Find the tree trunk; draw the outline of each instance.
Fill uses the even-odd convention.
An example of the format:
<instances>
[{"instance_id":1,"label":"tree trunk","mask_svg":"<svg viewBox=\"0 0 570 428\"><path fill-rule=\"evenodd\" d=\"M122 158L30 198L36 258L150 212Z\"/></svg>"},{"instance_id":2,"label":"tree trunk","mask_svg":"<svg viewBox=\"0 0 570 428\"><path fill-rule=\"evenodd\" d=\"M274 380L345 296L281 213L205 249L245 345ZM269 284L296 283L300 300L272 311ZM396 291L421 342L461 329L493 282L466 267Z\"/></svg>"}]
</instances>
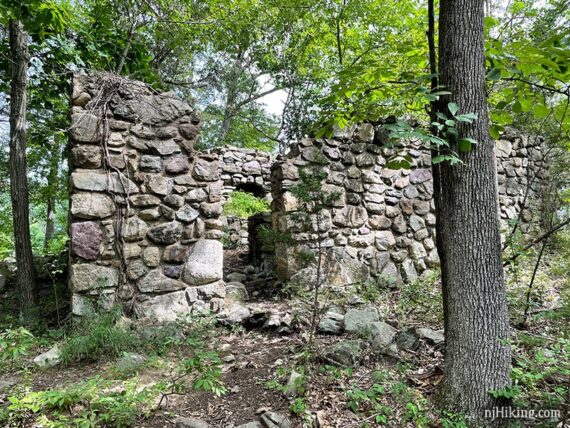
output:
<instances>
[{"instance_id":1,"label":"tree trunk","mask_svg":"<svg viewBox=\"0 0 570 428\"><path fill-rule=\"evenodd\" d=\"M230 68L225 107L224 111L224 115L219 133L218 134L218 144L222 145L226 143L227 137L234 117L239 109L237 105L238 87L241 76L243 72L243 63L245 52L244 50L240 50L236 59Z\"/></svg>"},{"instance_id":2,"label":"tree trunk","mask_svg":"<svg viewBox=\"0 0 570 428\"><path fill-rule=\"evenodd\" d=\"M444 312L444 323L446 340L444 378L441 389L442 404L450 410L463 414L472 426L497 425L485 417L485 411L506 404L503 400L496 400L489 394L490 390L503 389L509 385L511 350L505 342L510 335L500 245L496 167L493 142L490 138L485 83L484 26L484 0L442 0L440 4L439 35L439 83L452 93L439 105L439 109L448 116L447 103L452 101L458 104L461 113L478 113L478 119L472 124L459 123L458 128L460 136L474 138L478 143L471 152L460 155L464 163L453 166L449 163L441 164L439 189L436 189L438 230L440 234ZM457 150L456 143L451 143L453 149Z\"/></svg>"},{"instance_id":3,"label":"tree trunk","mask_svg":"<svg viewBox=\"0 0 570 428\"><path fill-rule=\"evenodd\" d=\"M54 199L52 195L48 196L46 211L46 223L44 239L44 250L48 251L49 243L53 237L55 233L55 217L56 213L55 212Z\"/></svg>"},{"instance_id":4,"label":"tree trunk","mask_svg":"<svg viewBox=\"0 0 570 428\"><path fill-rule=\"evenodd\" d=\"M26 97L28 61L27 35L23 31L22 24L17 20L11 20L9 24L9 32L12 69L10 108L10 176L14 234L17 265L17 284L20 297L20 314L24 320L29 319L37 303L29 223L29 209L26 158L26 112L27 102Z\"/></svg>"},{"instance_id":5,"label":"tree trunk","mask_svg":"<svg viewBox=\"0 0 570 428\"><path fill-rule=\"evenodd\" d=\"M47 179L47 190L46 213L46 224L44 240L44 250L48 249L50 240L53 238L55 231L55 204L58 185L57 184L60 154L60 150L55 141L51 156L49 173Z\"/></svg>"},{"instance_id":6,"label":"tree trunk","mask_svg":"<svg viewBox=\"0 0 570 428\"><path fill-rule=\"evenodd\" d=\"M224 111L224 115L218 136L218 140L217 144L221 145L225 144L235 112L233 104L235 100L235 91L230 87L227 94L225 110Z\"/></svg>"}]
</instances>

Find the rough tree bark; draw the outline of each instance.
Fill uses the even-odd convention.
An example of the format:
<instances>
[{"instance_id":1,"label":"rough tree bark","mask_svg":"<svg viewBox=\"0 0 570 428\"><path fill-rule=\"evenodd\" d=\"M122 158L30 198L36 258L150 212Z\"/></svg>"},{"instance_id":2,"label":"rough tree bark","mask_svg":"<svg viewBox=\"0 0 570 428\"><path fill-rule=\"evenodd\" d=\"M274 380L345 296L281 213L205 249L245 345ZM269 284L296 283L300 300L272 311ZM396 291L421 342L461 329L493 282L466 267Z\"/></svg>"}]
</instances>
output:
<instances>
[{"instance_id":1,"label":"rough tree bark","mask_svg":"<svg viewBox=\"0 0 570 428\"><path fill-rule=\"evenodd\" d=\"M20 20L11 20L9 24L9 35L12 66L11 77L10 120L10 177L15 249L17 262L17 284L20 297L20 314L24 321L29 318L37 303L35 283L35 277L31 244L29 222L29 208L26 157L26 115L27 101L26 97L27 85L27 74L29 57L27 43L27 36L24 32Z\"/></svg>"},{"instance_id":2,"label":"rough tree bark","mask_svg":"<svg viewBox=\"0 0 570 428\"><path fill-rule=\"evenodd\" d=\"M500 244L496 168L493 142L490 137L485 82L484 29L484 0L442 0L440 4L439 27L439 84L452 93L438 107L448 116L447 103L452 101L458 104L461 113L478 113L478 119L472 124L460 124L458 128L461 136L474 138L478 143L471 152L462 155L463 164L452 166L448 163L440 165L439 188L434 189L438 200L437 215L443 287L445 336L446 340L444 377L441 388L442 405L454 411L462 413L473 426L498 425L485 418L485 411L508 403L493 398L488 391L505 388L509 383L511 354L509 346L503 342L509 338L509 328Z\"/></svg>"}]
</instances>

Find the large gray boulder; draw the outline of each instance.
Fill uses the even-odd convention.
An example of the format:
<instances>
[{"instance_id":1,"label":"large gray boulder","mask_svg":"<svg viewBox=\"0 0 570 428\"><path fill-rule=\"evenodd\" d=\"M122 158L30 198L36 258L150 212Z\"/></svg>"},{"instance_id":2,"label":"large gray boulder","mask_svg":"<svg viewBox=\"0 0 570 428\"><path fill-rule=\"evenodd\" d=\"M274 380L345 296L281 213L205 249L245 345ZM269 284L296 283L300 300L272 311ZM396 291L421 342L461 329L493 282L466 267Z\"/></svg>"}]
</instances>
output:
<instances>
[{"instance_id":1,"label":"large gray boulder","mask_svg":"<svg viewBox=\"0 0 570 428\"><path fill-rule=\"evenodd\" d=\"M189 256L184 266L183 279L187 284L194 285L201 285L211 283L222 279L223 275L223 245L219 240L203 239L196 242L191 249Z\"/></svg>"},{"instance_id":2,"label":"large gray boulder","mask_svg":"<svg viewBox=\"0 0 570 428\"><path fill-rule=\"evenodd\" d=\"M291 423L288 418L284 416L277 413L268 411L261 415L261 421L262 425L266 428L291 428Z\"/></svg>"},{"instance_id":3,"label":"large gray boulder","mask_svg":"<svg viewBox=\"0 0 570 428\"><path fill-rule=\"evenodd\" d=\"M175 428L208 428L209 424L201 420L193 418L182 417L178 417L175 421Z\"/></svg>"},{"instance_id":4,"label":"large gray boulder","mask_svg":"<svg viewBox=\"0 0 570 428\"><path fill-rule=\"evenodd\" d=\"M82 192L71 195L71 214L75 217L85 219L102 219L110 216L115 212L116 208L114 202L109 196L100 193Z\"/></svg>"},{"instance_id":5,"label":"large gray boulder","mask_svg":"<svg viewBox=\"0 0 570 428\"><path fill-rule=\"evenodd\" d=\"M396 336L397 330L393 327L386 323L381 321L377 321L370 324L368 327L367 337L373 348L382 351L390 348L393 344Z\"/></svg>"},{"instance_id":6,"label":"large gray boulder","mask_svg":"<svg viewBox=\"0 0 570 428\"><path fill-rule=\"evenodd\" d=\"M95 264L90 263L88 264L75 264L70 267L70 278L71 288L74 292L95 290L105 288L114 288L118 286L119 274L118 269L111 267L95 265Z\"/></svg>"},{"instance_id":7,"label":"large gray boulder","mask_svg":"<svg viewBox=\"0 0 570 428\"><path fill-rule=\"evenodd\" d=\"M415 351L419 348L420 344L419 337L416 332L412 329L407 329L399 332L396 337L396 343L399 349L411 351Z\"/></svg>"},{"instance_id":8,"label":"large gray boulder","mask_svg":"<svg viewBox=\"0 0 570 428\"><path fill-rule=\"evenodd\" d=\"M344 340L339 342L338 342L327 349L324 354L324 359L330 363L344 367L358 367L362 358L362 342L359 340Z\"/></svg>"},{"instance_id":9,"label":"large gray boulder","mask_svg":"<svg viewBox=\"0 0 570 428\"><path fill-rule=\"evenodd\" d=\"M179 314L185 314L190 312L190 307L184 290L174 292L152 296L141 295L134 305L134 311L137 318L146 318L161 322L174 322Z\"/></svg>"},{"instance_id":10,"label":"large gray boulder","mask_svg":"<svg viewBox=\"0 0 570 428\"><path fill-rule=\"evenodd\" d=\"M224 324L233 325L237 325L242 323L246 320L252 316L251 312L249 308L239 303L235 303L225 311L224 316L221 320Z\"/></svg>"},{"instance_id":11,"label":"large gray boulder","mask_svg":"<svg viewBox=\"0 0 570 428\"><path fill-rule=\"evenodd\" d=\"M366 336L372 323L379 321L379 317L378 310L373 307L366 307L362 309L351 309L347 311L344 318L345 330L350 333L354 333L362 336Z\"/></svg>"},{"instance_id":12,"label":"large gray boulder","mask_svg":"<svg viewBox=\"0 0 570 428\"><path fill-rule=\"evenodd\" d=\"M443 343L445 339L443 332L434 330L429 328L417 328L416 331L419 337L425 340L429 343L437 346Z\"/></svg>"},{"instance_id":13,"label":"large gray boulder","mask_svg":"<svg viewBox=\"0 0 570 428\"><path fill-rule=\"evenodd\" d=\"M33 361L38 367L45 368L51 367L55 366L59 364L61 360L61 352L58 345L55 345L49 350L35 357Z\"/></svg>"},{"instance_id":14,"label":"large gray boulder","mask_svg":"<svg viewBox=\"0 0 570 428\"><path fill-rule=\"evenodd\" d=\"M332 308L328 309L319 322L317 328L318 332L325 334L330 334L337 335L341 334L344 328L344 316L338 308Z\"/></svg>"}]
</instances>

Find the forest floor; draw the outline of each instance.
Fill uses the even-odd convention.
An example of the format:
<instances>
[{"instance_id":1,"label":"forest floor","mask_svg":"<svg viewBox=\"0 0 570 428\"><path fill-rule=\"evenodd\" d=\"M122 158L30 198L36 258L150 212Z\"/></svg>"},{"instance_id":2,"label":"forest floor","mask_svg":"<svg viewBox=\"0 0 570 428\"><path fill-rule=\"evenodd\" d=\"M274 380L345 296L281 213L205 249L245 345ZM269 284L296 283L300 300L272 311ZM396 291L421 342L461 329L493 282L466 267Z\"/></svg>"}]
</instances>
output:
<instances>
[{"instance_id":1,"label":"forest floor","mask_svg":"<svg viewBox=\"0 0 570 428\"><path fill-rule=\"evenodd\" d=\"M196 418L211 427L230 428L262 420L262 415L272 412L288 420L291 427L466 427L460 415L439 412L435 406L435 394L443 372L443 348L422 337L416 350L400 350L395 356L379 352L365 342L356 367L338 367L324 357L333 344L351 339L349 334L333 335L317 334L312 348L307 347L307 333L303 323L287 329L257 325L226 327L210 316L184 322L171 329L146 331L145 341L130 340L135 333L123 318L113 319L111 323L74 327L52 320L57 311L62 320L69 307L62 289L58 311L53 310L53 294L47 286L44 297L47 326L35 328L33 338L15 328L15 295L10 289L1 293L0 324L0 426L15 427L119 426L146 427L188 427L181 418ZM554 251L541 266L531 292L531 314L524 328L521 323L532 264L521 261L515 279L509 280L509 302L511 306L514 387L497 393L514 397L518 408L559 410L560 418L512 420L510 425L522 427L564 427L564 418L568 418L570 371L570 344L568 320L568 269L570 261ZM422 327L437 330L442 328L441 301L437 276L429 276L398 290L358 289L359 307L375 307L382 320L399 330ZM268 308L282 318L295 313L298 302L294 296L279 294L274 289L254 290L250 286L251 305ZM38 368L32 359L56 344L64 348L64 361L54 367ZM240 271L244 267L239 251L227 254L227 272ZM271 426L250 424L248 428ZM274 427L287 427L284 421Z\"/></svg>"}]
</instances>

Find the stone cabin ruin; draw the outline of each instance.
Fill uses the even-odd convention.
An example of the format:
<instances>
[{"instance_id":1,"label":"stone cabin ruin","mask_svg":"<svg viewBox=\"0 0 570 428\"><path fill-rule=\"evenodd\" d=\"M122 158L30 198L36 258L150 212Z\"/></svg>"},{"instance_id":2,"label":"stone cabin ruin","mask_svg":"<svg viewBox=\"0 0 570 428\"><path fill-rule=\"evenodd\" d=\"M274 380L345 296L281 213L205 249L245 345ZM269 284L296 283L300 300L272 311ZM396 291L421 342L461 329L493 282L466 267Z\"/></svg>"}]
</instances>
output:
<instances>
[{"instance_id":1,"label":"stone cabin ruin","mask_svg":"<svg viewBox=\"0 0 570 428\"><path fill-rule=\"evenodd\" d=\"M412 169L392 170L385 166L394 149L386 147L387 134L383 127L364 124L337 131L332 139L307 139L291 144L288 153L275 158L259 151L226 147L203 152L193 150L200 133L200 117L189 105L171 93L155 92L145 84L105 74L78 74L73 77L70 137L70 282L73 314L81 315L96 308L106 309L120 302L134 318L172 322L179 313L222 311L226 292L223 274L224 252L222 237L238 246L248 243L248 221L223 218L222 207L236 189L272 198L272 212L249 220L250 249L255 253L253 260L285 282L311 277L314 268L300 265L295 253L304 248L314 248L319 241L327 254L327 283L339 286L366 281L395 284L412 281L421 273L439 264L434 242L435 222L429 152L411 143L399 147L412 157ZM531 205L537 202L548 176L545 155L539 140L508 131L496 144L500 213L503 223L518 219L530 221ZM338 196L321 214L323 222L298 221L298 204L291 191L299 179L299 169L312 165L317 158L326 160L327 177L321 188ZM290 235L289 242L277 242L270 252L254 241L262 224Z\"/></svg>"}]
</instances>

